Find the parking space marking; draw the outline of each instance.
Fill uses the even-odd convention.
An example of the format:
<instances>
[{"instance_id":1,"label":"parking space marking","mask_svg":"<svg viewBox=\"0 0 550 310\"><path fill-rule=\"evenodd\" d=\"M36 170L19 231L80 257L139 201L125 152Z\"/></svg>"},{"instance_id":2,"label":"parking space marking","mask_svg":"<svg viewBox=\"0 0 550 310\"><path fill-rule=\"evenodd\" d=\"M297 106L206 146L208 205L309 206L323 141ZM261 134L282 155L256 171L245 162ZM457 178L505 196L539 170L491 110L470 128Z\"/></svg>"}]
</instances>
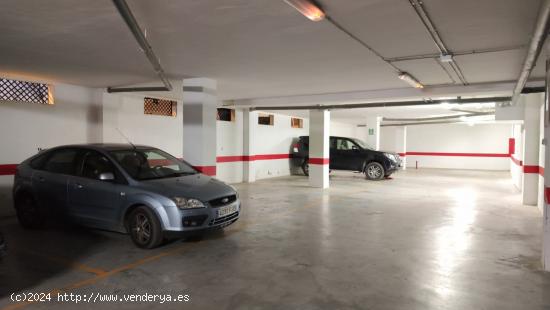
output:
<instances>
[{"instance_id":1,"label":"parking space marking","mask_svg":"<svg viewBox=\"0 0 550 310\"><path fill-rule=\"evenodd\" d=\"M54 289L48 292L49 293L54 294L67 292L75 289L91 285L101 280L112 276L125 271L130 270L150 262L158 260L158 259L176 254L190 247L190 245L184 245L168 251L167 251L151 256L143 258L133 262L97 275L91 278L85 280L70 284L60 289ZM0 310L11 310L20 309L24 307L36 303L34 302L19 302L4 307Z\"/></svg>"},{"instance_id":2,"label":"parking space marking","mask_svg":"<svg viewBox=\"0 0 550 310\"><path fill-rule=\"evenodd\" d=\"M62 265L67 266L73 269L90 273L97 275L100 275L106 273L106 271L99 268L94 268L84 264L73 262L68 259L51 255L44 254L33 251L28 250L24 250L25 253L45 259Z\"/></svg>"}]
</instances>

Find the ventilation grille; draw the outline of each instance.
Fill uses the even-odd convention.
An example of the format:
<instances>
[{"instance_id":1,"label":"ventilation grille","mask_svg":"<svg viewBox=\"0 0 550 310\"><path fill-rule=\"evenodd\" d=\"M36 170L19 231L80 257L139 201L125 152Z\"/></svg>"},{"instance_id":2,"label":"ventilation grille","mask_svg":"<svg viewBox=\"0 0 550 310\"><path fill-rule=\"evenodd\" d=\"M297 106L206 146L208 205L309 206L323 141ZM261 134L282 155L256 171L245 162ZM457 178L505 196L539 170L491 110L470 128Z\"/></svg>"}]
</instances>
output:
<instances>
[{"instance_id":1,"label":"ventilation grille","mask_svg":"<svg viewBox=\"0 0 550 310\"><path fill-rule=\"evenodd\" d=\"M23 81L0 78L0 100L5 101L25 102L29 103L48 104L53 104L53 98L50 87L47 84Z\"/></svg>"},{"instance_id":2,"label":"ventilation grille","mask_svg":"<svg viewBox=\"0 0 550 310\"><path fill-rule=\"evenodd\" d=\"M167 116L175 117L177 114L177 103L176 101L161 99L145 97L144 100L144 114L154 115Z\"/></svg>"}]
</instances>

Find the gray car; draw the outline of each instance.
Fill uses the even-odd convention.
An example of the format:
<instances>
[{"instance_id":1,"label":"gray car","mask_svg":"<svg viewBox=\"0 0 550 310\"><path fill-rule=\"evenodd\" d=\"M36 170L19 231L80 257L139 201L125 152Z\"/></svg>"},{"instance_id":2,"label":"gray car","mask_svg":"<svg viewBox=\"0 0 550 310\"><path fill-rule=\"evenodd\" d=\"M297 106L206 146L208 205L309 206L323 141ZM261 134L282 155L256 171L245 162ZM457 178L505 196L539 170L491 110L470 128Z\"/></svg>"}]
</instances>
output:
<instances>
[{"instance_id":1,"label":"gray car","mask_svg":"<svg viewBox=\"0 0 550 310\"><path fill-rule=\"evenodd\" d=\"M166 238L174 238L189 232L194 232L225 227L237 221L241 210L238 194L234 188L214 178L201 174L189 164L153 147L118 144L88 144L57 147L40 153L26 160L18 166L13 189L14 204L20 224L27 228L37 228L42 226L48 218L65 218L86 226L130 234L134 243L140 248L155 248Z\"/></svg>"}]
</instances>

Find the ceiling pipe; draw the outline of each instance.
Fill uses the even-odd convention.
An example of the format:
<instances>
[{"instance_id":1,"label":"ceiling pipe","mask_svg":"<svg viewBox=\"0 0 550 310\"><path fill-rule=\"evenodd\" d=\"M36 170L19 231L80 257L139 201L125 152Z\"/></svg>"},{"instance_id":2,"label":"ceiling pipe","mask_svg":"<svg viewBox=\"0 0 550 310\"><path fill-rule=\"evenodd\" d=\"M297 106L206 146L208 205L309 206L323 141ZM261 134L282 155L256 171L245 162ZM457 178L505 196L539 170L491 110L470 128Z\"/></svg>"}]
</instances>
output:
<instances>
[{"instance_id":1,"label":"ceiling pipe","mask_svg":"<svg viewBox=\"0 0 550 310\"><path fill-rule=\"evenodd\" d=\"M453 58L453 55L447 47L443 41L438 31L426 10L424 8L422 0L409 0L411 5L428 32L432 40L440 52L440 57L448 57L448 63L451 68L455 73L463 85L469 85L461 69Z\"/></svg>"},{"instance_id":2,"label":"ceiling pipe","mask_svg":"<svg viewBox=\"0 0 550 310\"><path fill-rule=\"evenodd\" d=\"M471 112L473 113L458 114L439 116L420 118L388 118L384 117L383 116L382 121L399 122L419 122L423 121L442 120L454 119L464 117L484 116L487 115L494 115L494 112Z\"/></svg>"},{"instance_id":3,"label":"ceiling pipe","mask_svg":"<svg viewBox=\"0 0 550 310\"><path fill-rule=\"evenodd\" d=\"M445 103L452 104L484 103L491 102L509 102L512 97L487 97L483 98L470 98L462 99L464 98L437 100L407 101L387 102L376 102L370 103L348 104L320 105L298 106L266 106L250 107L249 111L264 110L324 110L349 109L366 108L389 107L420 106L444 104Z\"/></svg>"},{"instance_id":4,"label":"ceiling pipe","mask_svg":"<svg viewBox=\"0 0 550 310\"><path fill-rule=\"evenodd\" d=\"M444 121L424 122L412 122L408 123L390 124L382 124L379 126L384 127L393 127L408 126L421 125L440 124L450 124L454 123L454 124L458 123L471 124L471 123L458 120L446 120L448 121Z\"/></svg>"},{"instance_id":5,"label":"ceiling pipe","mask_svg":"<svg viewBox=\"0 0 550 310\"><path fill-rule=\"evenodd\" d=\"M148 42L137 21L131 11L125 0L113 0L113 2L122 18L123 18L142 50L145 54L164 86L152 87L108 87L106 91L110 93L121 92L157 91L172 91L172 85L166 76L158 58L155 54L151 46Z\"/></svg>"},{"instance_id":6,"label":"ceiling pipe","mask_svg":"<svg viewBox=\"0 0 550 310\"><path fill-rule=\"evenodd\" d=\"M540 54L546 39L549 27L550 7L550 0L543 0L539 9L539 12L531 40L529 46L520 74L513 92L512 103L517 102L519 96L524 88Z\"/></svg>"}]
</instances>

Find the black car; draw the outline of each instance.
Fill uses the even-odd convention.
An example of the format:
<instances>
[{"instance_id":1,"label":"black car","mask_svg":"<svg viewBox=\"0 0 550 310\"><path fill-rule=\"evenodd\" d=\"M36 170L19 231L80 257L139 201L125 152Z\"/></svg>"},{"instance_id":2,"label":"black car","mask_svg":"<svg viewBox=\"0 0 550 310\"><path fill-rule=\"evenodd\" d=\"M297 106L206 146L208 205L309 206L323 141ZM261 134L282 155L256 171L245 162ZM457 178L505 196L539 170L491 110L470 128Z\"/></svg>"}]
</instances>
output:
<instances>
[{"instance_id":1,"label":"black car","mask_svg":"<svg viewBox=\"0 0 550 310\"><path fill-rule=\"evenodd\" d=\"M1 231L0 232L0 258L3 258L6 254L7 250L7 246L5 240Z\"/></svg>"},{"instance_id":2,"label":"black car","mask_svg":"<svg viewBox=\"0 0 550 310\"><path fill-rule=\"evenodd\" d=\"M330 160L329 165L330 169L357 171L365 173L367 179L372 180L379 180L389 176L393 173L398 170L401 165L401 160L398 154L390 152L377 151L370 148L360 140L353 138L330 136ZM293 163L301 167L304 174L309 175L309 165L308 161L309 153L309 136L300 136L298 142L293 145Z\"/></svg>"}]
</instances>

